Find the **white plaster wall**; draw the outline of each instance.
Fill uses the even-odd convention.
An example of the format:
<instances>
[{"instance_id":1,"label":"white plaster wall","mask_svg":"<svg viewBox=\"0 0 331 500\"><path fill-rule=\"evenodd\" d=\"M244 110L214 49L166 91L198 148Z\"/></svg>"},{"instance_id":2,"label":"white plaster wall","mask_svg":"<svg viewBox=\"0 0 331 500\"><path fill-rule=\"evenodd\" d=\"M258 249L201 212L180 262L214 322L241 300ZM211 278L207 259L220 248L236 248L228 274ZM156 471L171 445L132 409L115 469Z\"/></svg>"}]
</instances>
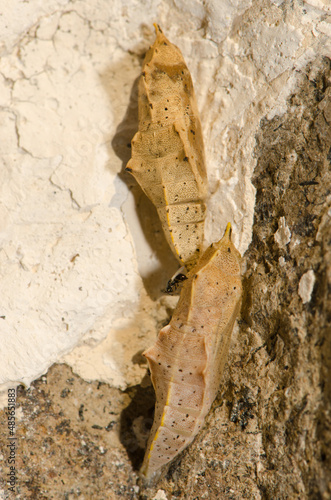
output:
<instances>
[{"instance_id":1,"label":"white plaster wall","mask_svg":"<svg viewBox=\"0 0 331 500\"><path fill-rule=\"evenodd\" d=\"M130 98L133 84L139 73L143 53L154 38L152 23L159 22L170 40L181 48L193 78L202 120L210 185L209 213L206 225L206 244L221 237L227 221L233 222L235 243L243 253L250 244L255 192L250 180L254 167L255 134L261 119L286 111L286 99L301 77L300 69L320 54L331 55L331 5L329 0L290 1L248 0L125 0L30 0L0 0L0 144L1 158L0 181L0 386L2 390L21 382L28 384L43 373L56 361L67 361L83 378L104 380L124 389L127 385L139 383L146 370L134 361L135 355L152 343L157 333L156 325L167 317L167 307L173 305L174 298L165 298L158 292L176 266L149 205L133 181L120 174L123 167L121 158L113 151L114 137L133 136L136 124L122 119L135 104Z\"/></svg>"}]
</instances>

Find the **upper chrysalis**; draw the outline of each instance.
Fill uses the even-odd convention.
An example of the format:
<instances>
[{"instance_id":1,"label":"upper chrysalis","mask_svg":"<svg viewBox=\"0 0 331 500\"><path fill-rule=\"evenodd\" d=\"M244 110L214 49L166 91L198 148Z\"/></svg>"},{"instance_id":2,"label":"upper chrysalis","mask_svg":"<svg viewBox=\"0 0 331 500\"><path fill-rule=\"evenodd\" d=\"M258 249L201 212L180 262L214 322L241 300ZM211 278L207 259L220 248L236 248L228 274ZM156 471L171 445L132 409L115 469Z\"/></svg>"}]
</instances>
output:
<instances>
[{"instance_id":1,"label":"upper chrysalis","mask_svg":"<svg viewBox=\"0 0 331 500\"><path fill-rule=\"evenodd\" d=\"M202 133L196 100L191 77L180 50L167 40L159 26L155 25L156 39L146 54L139 83L138 111L139 119L139 128L132 141L132 156L125 169L132 173L143 190L156 207L168 242L180 262L190 268L197 262L204 237L205 203L207 192L207 181Z\"/></svg>"}]
</instances>

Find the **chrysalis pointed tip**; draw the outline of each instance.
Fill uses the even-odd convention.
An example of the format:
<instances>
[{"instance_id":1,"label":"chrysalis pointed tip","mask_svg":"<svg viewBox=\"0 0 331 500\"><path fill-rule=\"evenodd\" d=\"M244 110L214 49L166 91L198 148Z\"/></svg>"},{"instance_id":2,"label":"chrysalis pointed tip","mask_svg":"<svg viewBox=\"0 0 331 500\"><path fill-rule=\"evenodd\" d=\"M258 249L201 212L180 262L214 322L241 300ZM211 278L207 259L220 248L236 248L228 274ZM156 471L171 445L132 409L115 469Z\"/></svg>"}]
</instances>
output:
<instances>
[{"instance_id":1,"label":"chrysalis pointed tip","mask_svg":"<svg viewBox=\"0 0 331 500\"><path fill-rule=\"evenodd\" d=\"M125 169L126 172L128 172L132 173L132 159L130 159L127 163Z\"/></svg>"},{"instance_id":2,"label":"chrysalis pointed tip","mask_svg":"<svg viewBox=\"0 0 331 500\"><path fill-rule=\"evenodd\" d=\"M149 458L145 463L145 460L139 472L140 477L145 484L147 484L151 485L156 483L160 477L161 473L161 469L155 469L150 467L150 466Z\"/></svg>"},{"instance_id":3,"label":"chrysalis pointed tip","mask_svg":"<svg viewBox=\"0 0 331 500\"><path fill-rule=\"evenodd\" d=\"M228 221L224 235L224 237L229 238L227 239L231 240L232 228L230 221L229 223Z\"/></svg>"},{"instance_id":4,"label":"chrysalis pointed tip","mask_svg":"<svg viewBox=\"0 0 331 500\"><path fill-rule=\"evenodd\" d=\"M159 25L157 23L153 23L153 24L155 31L156 35L161 34L163 34L163 32Z\"/></svg>"},{"instance_id":5,"label":"chrysalis pointed tip","mask_svg":"<svg viewBox=\"0 0 331 500\"><path fill-rule=\"evenodd\" d=\"M145 358L151 360L151 361L155 361L156 354L156 350L154 345L145 350L142 354Z\"/></svg>"},{"instance_id":6,"label":"chrysalis pointed tip","mask_svg":"<svg viewBox=\"0 0 331 500\"><path fill-rule=\"evenodd\" d=\"M157 478L154 478L153 475L150 475L140 471L139 474L141 480L144 485L149 487L153 485L156 481Z\"/></svg>"}]
</instances>

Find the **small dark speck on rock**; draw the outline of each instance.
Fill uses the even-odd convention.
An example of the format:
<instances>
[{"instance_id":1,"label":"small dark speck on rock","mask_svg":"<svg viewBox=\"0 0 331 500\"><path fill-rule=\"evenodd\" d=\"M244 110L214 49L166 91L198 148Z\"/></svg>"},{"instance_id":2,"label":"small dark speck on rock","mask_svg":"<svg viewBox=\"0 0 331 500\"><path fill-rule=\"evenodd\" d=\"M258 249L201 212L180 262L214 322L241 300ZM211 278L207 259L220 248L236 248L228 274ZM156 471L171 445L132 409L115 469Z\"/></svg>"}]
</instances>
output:
<instances>
[{"instance_id":1,"label":"small dark speck on rock","mask_svg":"<svg viewBox=\"0 0 331 500\"><path fill-rule=\"evenodd\" d=\"M60 397L62 398L66 398L70 392L70 389L66 388L62 390Z\"/></svg>"},{"instance_id":2,"label":"small dark speck on rock","mask_svg":"<svg viewBox=\"0 0 331 500\"><path fill-rule=\"evenodd\" d=\"M105 430L109 432L109 431L113 429L114 425L116 425L116 421L112 420L113 421L110 421L108 425L105 428Z\"/></svg>"}]
</instances>

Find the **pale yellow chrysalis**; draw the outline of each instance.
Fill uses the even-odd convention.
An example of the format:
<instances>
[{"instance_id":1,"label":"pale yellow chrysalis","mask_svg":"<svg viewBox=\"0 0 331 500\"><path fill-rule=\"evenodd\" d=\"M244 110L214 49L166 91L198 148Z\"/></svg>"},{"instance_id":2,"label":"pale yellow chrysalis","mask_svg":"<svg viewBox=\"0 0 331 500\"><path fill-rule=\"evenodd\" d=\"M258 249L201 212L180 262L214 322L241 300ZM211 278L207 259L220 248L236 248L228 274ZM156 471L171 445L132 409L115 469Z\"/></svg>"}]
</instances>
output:
<instances>
[{"instance_id":1,"label":"pale yellow chrysalis","mask_svg":"<svg viewBox=\"0 0 331 500\"><path fill-rule=\"evenodd\" d=\"M169 325L161 329L155 345L144 352L149 364L152 381L156 395L156 403L154 419L141 472L144 477L148 480L159 473L162 467L170 462L184 449L190 444L203 425L205 418L218 391L222 373L229 348L233 326L240 307L242 290L240 272L240 255L231 241L231 227L229 223L223 237L218 243L212 244L205 252L196 266L190 270L183 285L179 301Z\"/></svg>"},{"instance_id":2,"label":"pale yellow chrysalis","mask_svg":"<svg viewBox=\"0 0 331 500\"><path fill-rule=\"evenodd\" d=\"M204 224L206 208L207 182L201 126L191 77L180 50L167 40L159 26L155 25L156 33L156 40L146 54L139 83L138 109L139 121L139 129L132 141L132 156L125 169L132 173L143 190L156 207L168 242L179 261L189 268L195 264L199 257L204 235Z\"/></svg>"}]
</instances>

